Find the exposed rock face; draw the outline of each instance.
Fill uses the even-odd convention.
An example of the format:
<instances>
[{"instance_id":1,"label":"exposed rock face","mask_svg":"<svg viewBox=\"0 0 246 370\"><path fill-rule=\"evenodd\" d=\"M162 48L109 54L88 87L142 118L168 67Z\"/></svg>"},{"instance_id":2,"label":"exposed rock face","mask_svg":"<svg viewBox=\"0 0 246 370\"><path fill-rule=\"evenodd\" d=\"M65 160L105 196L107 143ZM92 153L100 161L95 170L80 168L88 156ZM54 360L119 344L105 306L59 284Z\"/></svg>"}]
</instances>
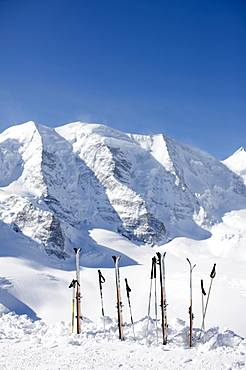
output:
<instances>
[{"instance_id":1,"label":"exposed rock face","mask_svg":"<svg viewBox=\"0 0 246 370\"><path fill-rule=\"evenodd\" d=\"M201 151L185 146L162 135L147 136L126 134L101 125L95 125L78 122L53 129L29 122L22 125L10 128L0 135L0 219L42 247L48 253L54 253L61 258L66 258L67 229L80 232L84 229L99 227L117 231L128 238L143 243L154 244L167 241L176 236L186 236L199 239L208 237L211 225L220 221L225 212L246 207L246 189L242 176L231 171L227 166Z\"/></svg>"},{"instance_id":2,"label":"exposed rock face","mask_svg":"<svg viewBox=\"0 0 246 370\"><path fill-rule=\"evenodd\" d=\"M1 220L11 225L15 232L19 232L35 241L43 246L44 250L49 254L54 254L60 258L64 258L69 255L65 252L65 239L61 229L60 221L50 212L41 210L29 201L21 197L12 195L6 198L0 202L1 216Z\"/></svg>"}]
</instances>

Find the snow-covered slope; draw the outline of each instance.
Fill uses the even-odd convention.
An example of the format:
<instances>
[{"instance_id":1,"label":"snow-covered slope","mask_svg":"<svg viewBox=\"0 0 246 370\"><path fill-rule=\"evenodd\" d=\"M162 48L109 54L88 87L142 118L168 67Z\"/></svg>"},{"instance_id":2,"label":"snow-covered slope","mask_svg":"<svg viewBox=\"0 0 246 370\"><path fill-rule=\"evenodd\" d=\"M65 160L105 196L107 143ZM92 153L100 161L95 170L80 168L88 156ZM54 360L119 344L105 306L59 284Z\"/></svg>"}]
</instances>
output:
<instances>
[{"instance_id":1,"label":"snow-covered slope","mask_svg":"<svg viewBox=\"0 0 246 370\"><path fill-rule=\"evenodd\" d=\"M237 150L234 154L222 162L223 163L230 169L238 175L243 178L245 185L246 183L246 152L245 148L241 147L241 148Z\"/></svg>"},{"instance_id":2,"label":"snow-covered slope","mask_svg":"<svg viewBox=\"0 0 246 370\"><path fill-rule=\"evenodd\" d=\"M123 133L102 125L77 122L53 129L31 122L10 128L0 135L0 219L41 246L49 253L53 253L64 259L70 252L76 230L85 230L95 226L118 232L132 240L153 245L169 241L178 236L192 237L199 240L210 237L211 226L221 221L226 212L246 208L246 187L242 179L220 162L200 151L183 145L162 135L144 136Z\"/></svg>"}]
</instances>

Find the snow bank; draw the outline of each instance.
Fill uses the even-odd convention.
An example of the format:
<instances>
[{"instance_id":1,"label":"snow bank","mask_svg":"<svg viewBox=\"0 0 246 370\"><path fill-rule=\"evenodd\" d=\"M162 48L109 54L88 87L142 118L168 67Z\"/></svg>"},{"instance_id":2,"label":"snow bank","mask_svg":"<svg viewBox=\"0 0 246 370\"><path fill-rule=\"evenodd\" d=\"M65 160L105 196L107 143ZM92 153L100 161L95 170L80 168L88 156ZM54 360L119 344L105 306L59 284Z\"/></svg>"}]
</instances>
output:
<instances>
[{"instance_id":1,"label":"snow bank","mask_svg":"<svg viewBox=\"0 0 246 370\"><path fill-rule=\"evenodd\" d=\"M71 322L58 322L48 326L42 321L33 321L25 315L16 315L13 311L0 316L0 365L1 369L14 369L18 368L27 369L35 368L40 369L91 369L95 368L106 369L112 368L133 369L159 369L163 368L174 369L235 369L246 368L246 340L229 330L219 331L219 328L212 328L205 332L206 339L205 344L203 336L199 341L200 329L194 329L194 348L189 349L189 329L183 320L177 319L171 321L168 330L168 343L165 347L161 343L161 332L160 325L158 321L158 337L156 331L156 325L155 321L146 317L134 323L135 334L134 338L132 325L124 324L124 334L125 340L122 342L118 340L118 328L117 321L105 316L105 331L104 333L102 317L97 324L87 319L83 320L81 334L71 334Z\"/></svg>"}]
</instances>

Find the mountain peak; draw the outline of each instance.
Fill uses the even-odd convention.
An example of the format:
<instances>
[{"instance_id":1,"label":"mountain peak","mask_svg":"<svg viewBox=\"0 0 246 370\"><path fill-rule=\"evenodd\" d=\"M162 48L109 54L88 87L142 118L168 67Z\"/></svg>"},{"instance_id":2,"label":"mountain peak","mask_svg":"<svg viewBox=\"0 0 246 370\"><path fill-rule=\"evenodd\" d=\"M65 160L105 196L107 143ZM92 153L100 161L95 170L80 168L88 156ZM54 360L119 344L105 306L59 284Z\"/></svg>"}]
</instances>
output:
<instances>
[{"instance_id":1,"label":"mountain peak","mask_svg":"<svg viewBox=\"0 0 246 370\"><path fill-rule=\"evenodd\" d=\"M21 125L10 128L0 135L0 220L10 225L16 224L23 235L36 243L39 242L45 246L45 250L55 250L51 240L60 240L61 250L65 253L72 246L77 246L77 236L92 228L99 227L118 232L128 238L137 242L154 245L166 242L178 236L184 236L200 239L209 238L211 225L220 222L225 212L246 206L246 188L242 179L237 177L223 164L207 154L182 144L161 134L152 136L127 134L104 125L75 122L54 129L30 121ZM35 222L44 224L37 235ZM45 224L43 215L49 215L50 227ZM242 147L237 156L246 153ZM46 235L43 239L39 235Z\"/></svg>"}]
</instances>

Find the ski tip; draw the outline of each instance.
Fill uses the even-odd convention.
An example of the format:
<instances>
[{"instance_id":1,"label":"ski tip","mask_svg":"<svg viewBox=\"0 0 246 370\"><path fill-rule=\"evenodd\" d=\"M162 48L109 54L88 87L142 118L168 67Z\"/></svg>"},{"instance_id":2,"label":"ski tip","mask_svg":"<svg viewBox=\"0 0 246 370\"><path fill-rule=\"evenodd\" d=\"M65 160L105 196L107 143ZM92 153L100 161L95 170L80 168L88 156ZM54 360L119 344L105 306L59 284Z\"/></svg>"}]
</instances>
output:
<instances>
[{"instance_id":1,"label":"ski tip","mask_svg":"<svg viewBox=\"0 0 246 370\"><path fill-rule=\"evenodd\" d=\"M115 257L117 256L112 256L113 259L115 263L120 260L121 256Z\"/></svg>"}]
</instances>

